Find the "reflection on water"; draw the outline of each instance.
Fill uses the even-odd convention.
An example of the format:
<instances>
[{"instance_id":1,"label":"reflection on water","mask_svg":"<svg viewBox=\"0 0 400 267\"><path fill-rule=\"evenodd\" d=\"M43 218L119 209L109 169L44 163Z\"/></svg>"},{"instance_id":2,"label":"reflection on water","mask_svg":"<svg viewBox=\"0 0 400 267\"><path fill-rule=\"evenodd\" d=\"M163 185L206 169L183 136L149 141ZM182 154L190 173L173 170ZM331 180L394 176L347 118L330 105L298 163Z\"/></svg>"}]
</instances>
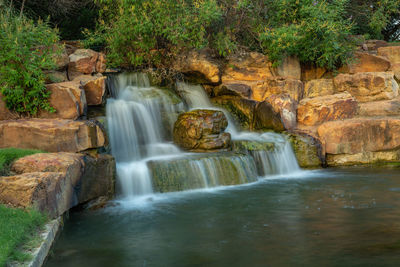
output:
<instances>
[{"instance_id":1,"label":"reflection on water","mask_svg":"<svg viewBox=\"0 0 400 267\"><path fill-rule=\"evenodd\" d=\"M130 203L124 202L102 211L73 213L54 249L54 255L45 266L235 266L400 266L400 169L370 169L366 168L315 171L301 177L269 179L251 185L201 191L157 195Z\"/></svg>"}]
</instances>

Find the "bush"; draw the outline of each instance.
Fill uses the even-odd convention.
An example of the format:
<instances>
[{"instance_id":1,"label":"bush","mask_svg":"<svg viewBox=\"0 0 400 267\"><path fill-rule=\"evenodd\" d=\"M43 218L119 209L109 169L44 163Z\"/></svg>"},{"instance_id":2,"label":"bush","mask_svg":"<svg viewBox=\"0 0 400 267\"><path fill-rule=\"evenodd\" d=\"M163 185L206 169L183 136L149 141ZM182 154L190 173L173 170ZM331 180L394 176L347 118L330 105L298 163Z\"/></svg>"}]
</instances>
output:
<instances>
[{"instance_id":1,"label":"bush","mask_svg":"<svg viewBox=\"0 0 400 267\"><path fill-rule=\"evenodd\" d=\"M131 0L120 1L114 0L100 0L101 10L100 18L96 32L87 32L88 39L86 44L90 46L105 45L108 52L110 63L116 66L131 66L136 67L145 65L159 67L169 63L163 60L172 58L183 50L195 48L209 47L215 50L220 56L226 56L240 48L263 52L269 55L272 60L278 63L285 55L296 55L304 62L315 61L320 66L324 66L331 69L343 63L350 57L354 47L350 38L351 28L350 22L344 18L347 0L318 1L306 0L202 0L177 1L173 0L157 1Z\"/></svg>"},{"instance_id":2,"label":"bush","mask_svg":"<svg viewBox=\"0 0 400 267\"><path fill-rule=\"evenodd\" d=\"M8 109L12 110L24 115L37 115L40 109L52 112L56 111L50 105L48 99L51 93L46 90L43 69L52 69L55 65L55 55L59 52L57 31L49 26L47 22L39 20L37 24L21 15L16 15L9 9L1 9L0 14L0 91Z\"/></svg>"}]
</instances>

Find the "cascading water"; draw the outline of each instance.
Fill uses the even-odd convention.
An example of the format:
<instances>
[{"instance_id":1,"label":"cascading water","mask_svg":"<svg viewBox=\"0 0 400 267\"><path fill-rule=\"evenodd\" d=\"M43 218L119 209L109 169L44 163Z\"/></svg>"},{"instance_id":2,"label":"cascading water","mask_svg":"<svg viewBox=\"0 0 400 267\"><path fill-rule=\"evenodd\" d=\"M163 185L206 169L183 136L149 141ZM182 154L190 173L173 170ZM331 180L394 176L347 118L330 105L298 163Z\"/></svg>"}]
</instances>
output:
<instances>
[{"instance_id":1,"label":"cascading water","mask_svg":"<svg viewBox=\"0 0 400 267\"><path fill-rule=\"evenodd\" d=\"M260 165L260 175L278 175L292 173L300 170L298 163L291 146L284 136L274 133L267 132L262 134L251 132L242 132L238 131L229 113L222 109L214 107L209 100L207 95L202 86L198 85L192 85L178 81L177 85L177 89L180 95L184 98L190 109L206 108L209 109L217 109L224 112L228 120L228 126L227 130L231 135L233 140L243 140L274 143L275 147L272 151L252 151L251 154L259 167Z\"/></svg>"},{"instance_id":2,"label":"cascading water","mask_svg":"<svg viewBox=\"0 0 400 267\"><path fill-rule=\"evenodd\" d=\"M180 110L183 110L183 103L179 101L173 101L173 96L169 95L168 91L150 86L150 82L145 74L121 74L110 78L108 85L111 90L112 97L107 102L107 115L108 127L112 152L117 162L117 172L119 188L123 197L139 196L153 193L153 189L157 192L184 190L250 182L255 181L257 174L253 157L236 155L224 156L212 156L206 155L202 157L189 153L183 153L174 145L169 140L171 136L171 130ZM197 105L211 105L206 95L192 96L192 99L205 102ZM178 184L177 186L166 189L163 185L167 183ZM225 178L236 178L234 182ZM205 92L198 90L200 94Z\"/></svg>"}]
</instances>

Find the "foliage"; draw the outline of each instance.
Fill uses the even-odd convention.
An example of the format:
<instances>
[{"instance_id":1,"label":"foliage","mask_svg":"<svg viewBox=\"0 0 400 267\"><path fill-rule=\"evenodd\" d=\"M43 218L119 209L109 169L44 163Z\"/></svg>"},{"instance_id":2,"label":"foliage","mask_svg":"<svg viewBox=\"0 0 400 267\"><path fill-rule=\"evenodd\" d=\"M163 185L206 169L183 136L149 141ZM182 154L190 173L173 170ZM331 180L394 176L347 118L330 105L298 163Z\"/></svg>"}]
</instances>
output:
<instances>
[{"instance_id":1,"label":"foliage","mask_svg":"<svg viewBox=\"0 0 400 267\"><path fill-rule=\"evenodd\" d=\"M322 1L302 0L280 0L276 1L268 0L200 0L178 1L173 0L159 1L129 0L99 0L101 15L96 32L86 31L88 38L86 45L91 46L105 45L108 52L110 62L116 66L126 65L135 67L144 65L159 66L165 64L162 59L171 58L186 49L208 47L214 49L219 55L224 57L237 50L243 48L267 53L277 63L284 55L296 55L303 61L316 61L321 66L332 68L342 63L350 56L354 48L351 40L347 38L351 30L351 23L344 18L345 0Z\"/></svg>"},{"instance_id":2,"label":"foliage","mask_svg":"<svg viewBox=\"0 0 400 267\"><path fill-rule=\"evenodd\" d=\"M0 246L0 266L4 266L7 262L17 260L27 260L28 255L21 253L18 249L23 243L27 243L34 238L34 236L41 227L43 227L47 220L47 218L39 212L32 210L13 209L2 205L0 205Z\"/></svg>"},{"instance_id":3,"label":"foliage","mask_svg":"<svg viewBox=\"0 0 400 267\"><path fill-rule=\"evenodd\" d=\"M43 69L52 69L55 65L55 55L59 52L57 31L48 26L48 22L40 20L36 23L22 15L18 15L9 9L1 9L0 14L0 90L3 96L3 99L9 109L25 115L37 115L40 109L52 112L55 110L50 105L48 101L51 92L46 90Z\"/></svg>"},{"instance_id":4,"label":"foliage","mask_svg":"<svg viewBox=\"0 0 400 267\"><path fill-rule=\"evenodd\" d=\"M262 45L266 52L274 62L278 62L286 55L295 55L303 62L313 62L320 66L330 69L334 69L339 66L350 58L355 47L355 43L349 37L351 33L351 23L347 20L343 19L347 0L336 0L329 3L325 1L305 0L283 0L279 1L272 1L270 12L274 14L269 21L268 26L260 36Z\"/></svg>"},{"instance_id":5,"label":"foliage","mask_svg":"<svg viewBox=\"0 0 400 267\"><path fill-rule=\"evenodd\" d=\"M396 40L399 38L400 30L399 20L400 14L400 0L351 0L347 8L347 15L354 23L354 33L364 35L368 38L377 39L384 39L390 41Z\"/></svg>"},{"instance_id":6,"label":"foliage","mask_svg":"<svg viewBox=\"0 0 400 267\"><path fill-rule=\"evenodd\" d=\"M22 149L12 148L3 148L5 149L0 149L0 176L7 175L9 167L13 161L17 159L25 156L34 154L39 153L43 153L43 151L37 150Z\"/></svg>"}]
</instances>

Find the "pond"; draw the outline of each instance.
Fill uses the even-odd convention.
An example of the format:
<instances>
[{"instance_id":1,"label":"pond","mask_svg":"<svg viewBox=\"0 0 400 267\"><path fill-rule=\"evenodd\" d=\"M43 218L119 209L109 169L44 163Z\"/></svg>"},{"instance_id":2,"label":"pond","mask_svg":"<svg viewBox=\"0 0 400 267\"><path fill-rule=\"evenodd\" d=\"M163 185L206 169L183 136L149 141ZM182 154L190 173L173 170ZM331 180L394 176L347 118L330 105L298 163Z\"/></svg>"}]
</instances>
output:
<instances>
[{"instance_id":1,"label":"pond","mask_svg":"<svg viewBox=\"0 0 400 267\"><path fill-rule=\"evenodd\" d=\"M370 168L366 167L304 171L293 175L262 179L253 184L185 192L161 194L123 201L115 201L112 206L102 210L77 212L71 214L46 266L83 266L87 267L96 266L400 266L400 168Z\"/></svg>"}]
</instances>

